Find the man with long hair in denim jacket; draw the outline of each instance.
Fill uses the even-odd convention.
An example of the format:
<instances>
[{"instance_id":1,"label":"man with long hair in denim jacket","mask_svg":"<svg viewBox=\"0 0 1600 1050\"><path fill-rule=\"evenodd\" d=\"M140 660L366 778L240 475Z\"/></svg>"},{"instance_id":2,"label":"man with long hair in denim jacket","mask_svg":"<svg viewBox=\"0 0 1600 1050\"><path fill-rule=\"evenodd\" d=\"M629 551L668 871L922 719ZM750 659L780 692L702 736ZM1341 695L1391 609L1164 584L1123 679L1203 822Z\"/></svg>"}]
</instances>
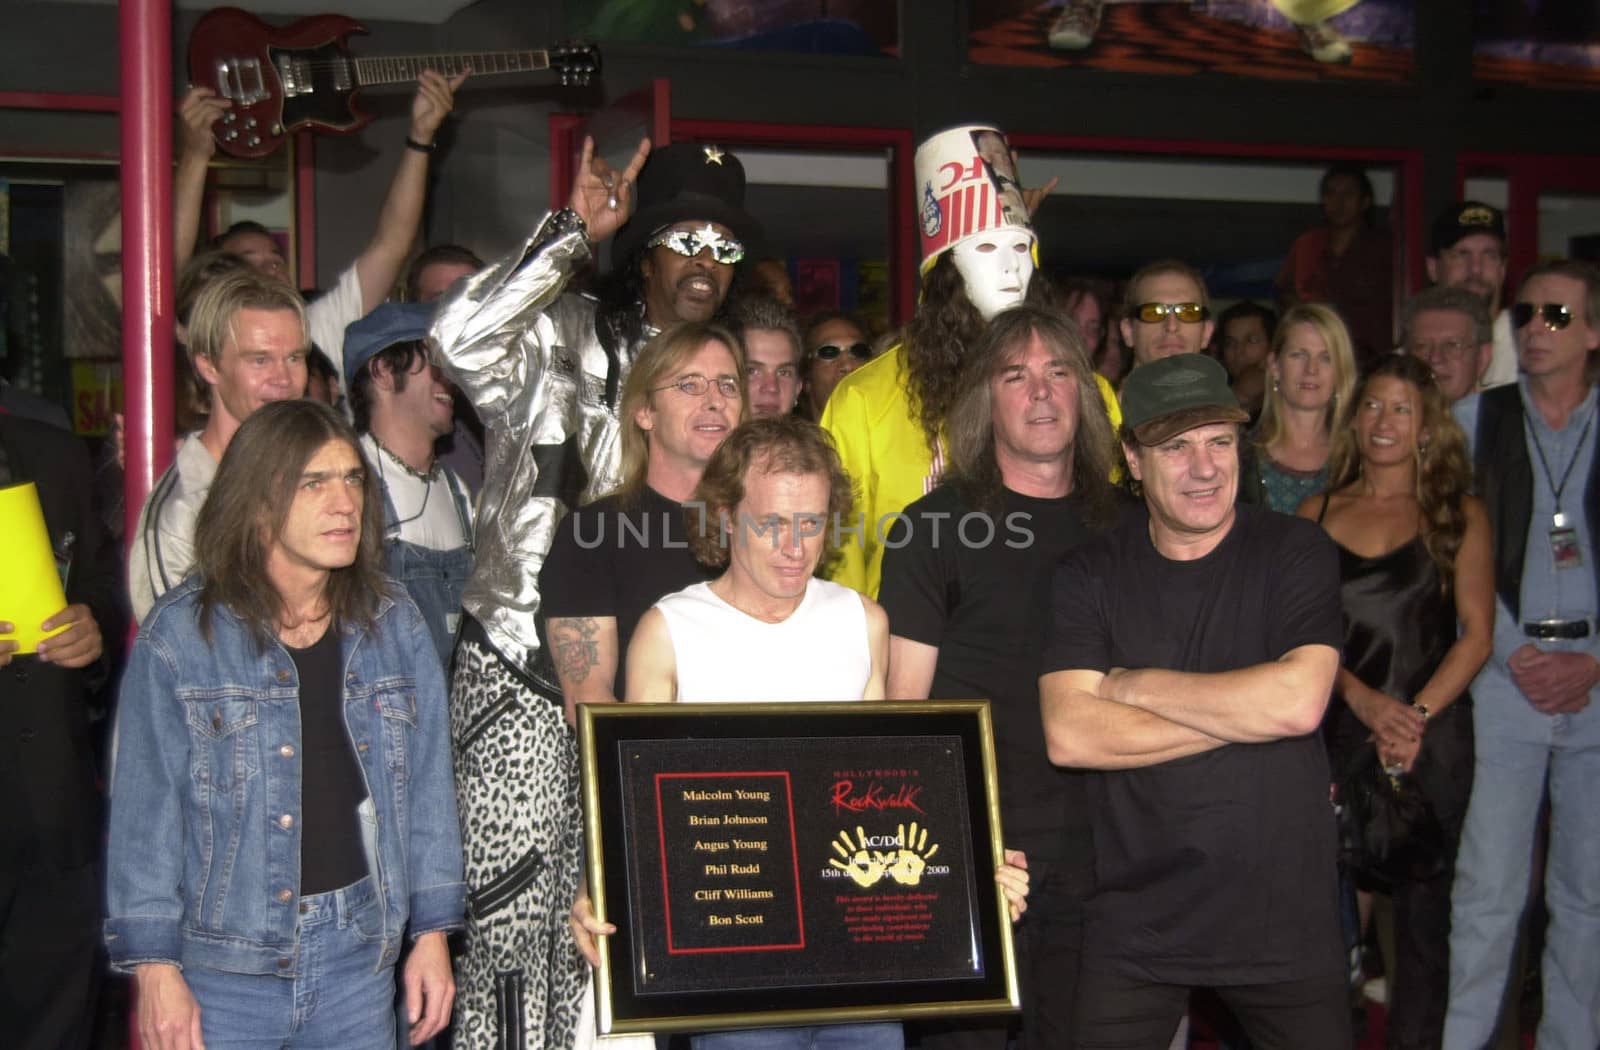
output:
<instances>
[{"instance_id":1,"label":"man with long hair in denim jacket","mask_svg":"<svg viewBox=\"0 0 1600 1050\"><path fill-rule=\"evenodd\" d=\"M396 1045L394 968L406 935L413 941L402 975L409 1040L418 1044L444 1028L455 993L445 933L462 925L465 885L450 762L444 679L423 618L401 589L382 574L382 502L350 427L326 405L300 400L275 402L252 413L229 444L196 525L196 573L157 602L134 645L121 694L113 773L106 939L113 968L137 976L140 1038L153 1050L262 1046L389 1050Z\"/></svg>"}]
</instances>

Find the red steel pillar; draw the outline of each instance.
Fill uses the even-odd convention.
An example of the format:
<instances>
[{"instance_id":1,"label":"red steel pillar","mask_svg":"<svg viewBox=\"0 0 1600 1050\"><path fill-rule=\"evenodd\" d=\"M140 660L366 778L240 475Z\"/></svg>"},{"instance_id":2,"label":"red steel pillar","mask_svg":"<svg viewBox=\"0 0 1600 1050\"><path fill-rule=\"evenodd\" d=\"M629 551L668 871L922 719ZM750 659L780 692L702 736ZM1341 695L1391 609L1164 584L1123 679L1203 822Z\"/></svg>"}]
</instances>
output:
<instances>
[{"instance_id":1,"label":"red steel pillar","mask_svg":"<svg viewBox=\"0 0 1600 1050\"><path fill-rule=\"evenodd\" d=\"M124 395L126 418L126 534L132 543L139 511L155 480L173 456L173 333L172 165L171 0L119 0L120 29L122 264L123 327L122 332Z\"/></svg>"}]
</instances>

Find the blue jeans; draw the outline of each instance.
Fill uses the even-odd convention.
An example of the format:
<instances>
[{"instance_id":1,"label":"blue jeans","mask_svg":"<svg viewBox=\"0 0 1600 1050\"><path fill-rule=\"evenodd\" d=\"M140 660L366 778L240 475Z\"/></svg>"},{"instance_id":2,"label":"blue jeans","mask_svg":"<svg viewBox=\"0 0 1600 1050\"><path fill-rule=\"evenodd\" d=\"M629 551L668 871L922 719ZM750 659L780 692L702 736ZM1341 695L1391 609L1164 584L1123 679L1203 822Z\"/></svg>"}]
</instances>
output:
<instances>
[{"instance_id":1,"label":"blue jeans","mask_svg":"<svg viewBox=\"0 0 1600 1050\"><path fill-rule=\"evenodd\" d=\"M394 966L379 965L383 945L382 916L373 881L369 876L343 889L302 897L298 929L298 975L289 979L271 975L237 974L199 967L185 969L184 975L200 1007L202 1032L208 1050L396 1050Z\"/></svg>"},{"instance_id":2,"label":"blue jeans","mask_svg":"<svg viewBox=\"0 0 1600 1050\"><path fill-rule=\"evenodd\" d=\"M825 1026L735 1030L700 1034L691 1037L691 1050L903 1050L904 1042L901 1022L888 1022L829 1025Z\"/></svg>"},{"instance_id":3,"label":"blue jeans","mask_svg":"<svg viewBox=\"0 0 1600 1050\"><path fill-rule=\"evenodd\" d=\"M1493 1034L1529 888L1531 853L1538 811L1548 774L1551 810L1550 838L1545 887L1549 921L1543 958L1543 1011L1537 1035L1539 1050L1594 1050L1600 1043L1600 807L1600 702L1576 714L1550 716L1533 709L1499 664L1492 660L1473 683L1476 749L1474 782L1459 851L1452 897L1449 997L1444 1033L1444 1046L1472 1050L1488 1045ZM1540 642L1541 649L1564 644Z\"/></svg>"}]
</instances>

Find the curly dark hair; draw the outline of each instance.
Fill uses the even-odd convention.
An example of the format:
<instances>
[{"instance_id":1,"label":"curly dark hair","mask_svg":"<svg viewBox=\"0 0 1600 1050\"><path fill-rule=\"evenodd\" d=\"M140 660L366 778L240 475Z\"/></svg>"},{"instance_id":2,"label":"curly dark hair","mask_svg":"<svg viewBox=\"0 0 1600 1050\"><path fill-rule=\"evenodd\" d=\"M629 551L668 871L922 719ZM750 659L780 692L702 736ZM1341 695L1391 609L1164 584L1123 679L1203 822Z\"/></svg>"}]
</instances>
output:
<instances>
[{"instance_id":1,"label":"curly dark hair","mask_svg":"<svg viewBox=\"0 0 1600 1050\"><path fill-rule=\"evenodd\" d=\"M1380 359L1365 378L1358 393L1344 409L1329 455L1327 492L1335 492L1356 482L1362 475L1363 463L1354 432L1354 421L1371 383L1378 378L1389 377L1408 383L1417 390L1420 403L1415 476L1415 493L1422 519L1421 534L1426 549L1439 570L1443 588L1447 593L1453 585L1455 561L1468 525L1464 504L1472 489L1473 472L1465 435L1451 413L1449 400L1438 385L1432 369L1417 356L1393 352Z\"/></svg>"},{"instance_id":2,"label":"curly dark hair","mask_svg":"<svg viewBox=\"0 0 1600 1050\"><path fill-rule=\"evenodd\" d=\"M850 520L855 505L852 483L827 432L815 423L791 415L747 420L730 433L710 459L686 511L690 547L697 561L711 568L727 567L730 559L725 515L731 516L745 497L745 477L752 468L768 473L823 474L829 481L827 522L823 524L824 550L817 568L819 572L837 556L837 544L842 531L838 524Z\"/></svg>"},{"instance_id":3,"label":"curly dark hair","mask_svg":"<svg viewBox=\"0 0 1600 1050\"><path fill-rule=\"evenodd\" d=\"M966 294L964 279L947 250L921 280L921 303L907 327L904 351L906 382L912 415L920 421L930 449L937 448L944 421L962 386L961 371L968 352L982 336L987 323ZM1024 300L1032 306L1054 306L1055 294L1044 274L1034 271Z\"/></svg>"}]
</instances>

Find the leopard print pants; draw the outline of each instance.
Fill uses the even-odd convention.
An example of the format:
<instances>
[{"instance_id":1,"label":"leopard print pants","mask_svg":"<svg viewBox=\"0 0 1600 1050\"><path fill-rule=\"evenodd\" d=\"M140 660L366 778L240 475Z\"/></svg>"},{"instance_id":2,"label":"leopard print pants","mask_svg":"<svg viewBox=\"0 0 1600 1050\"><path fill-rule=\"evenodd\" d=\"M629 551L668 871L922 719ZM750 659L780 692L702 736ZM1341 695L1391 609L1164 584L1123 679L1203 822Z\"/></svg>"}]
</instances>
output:
<instances>
[{"instance_id":1,"label":"leopard print pants","mask_svg":"<svg viewBox=\"0 0 1600 1050\"><path fill-rule=\"evenodd\" d=\"M456 1050L570 1050L587 970L567 928L567 916L575 898L582 864L578 761L574 730L564 721L562 703L532 690L493 650L463 638L456 648L450 700L451 735L469 895L465 950L456 967L457 985L453 1037Z\"/></svg>"}]
</instances>

